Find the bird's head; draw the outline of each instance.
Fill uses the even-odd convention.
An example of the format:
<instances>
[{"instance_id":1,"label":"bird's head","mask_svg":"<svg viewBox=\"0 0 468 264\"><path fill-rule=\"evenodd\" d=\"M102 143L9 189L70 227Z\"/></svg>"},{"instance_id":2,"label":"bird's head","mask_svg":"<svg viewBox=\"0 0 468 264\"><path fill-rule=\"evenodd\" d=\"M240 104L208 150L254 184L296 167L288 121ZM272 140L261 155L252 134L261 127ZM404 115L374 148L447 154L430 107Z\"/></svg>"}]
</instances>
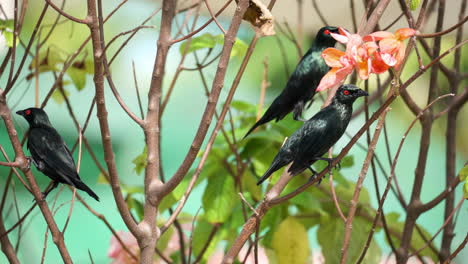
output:
<instances>
[{"instance_id":1,"label":"bird's head","mask_svg":"<svg viewBox=\"0 0 468 264\"><path fill-rule=\"evenodd\" d=\"M337 91L335 96L335 100L339 102L347 104L351 104L358 98L364 96L368 96L367 92L361 89L360 89L354 85L350 84L344 84L339 87Z\"/></svg>"},{"instance_id":2,"label":"bird's head","mask_svg":"<svg viewBox=\"0 0 468 264\"><path fill-rule=\"evenodd\" d=\"M328 47L332 47L336 44L336 40L331 36L331 33L339 33L337 27L329 26L325 26L320 29L317 34L315 42L316 41L321 46Z\"/></svg>"},{"instance_id":3,"label":"bird's head","mask_svg":"<svg viewBox=\"0 0 468 264\"><path fill-rule=\"evenodd\" d=\"M29 108L27 109L21 110L16 112L16 115L17 114L24 117L31 127L46 126L50 126L50 122L46 113L42 109L38 108Z\"/></svg>"}]
</instances>

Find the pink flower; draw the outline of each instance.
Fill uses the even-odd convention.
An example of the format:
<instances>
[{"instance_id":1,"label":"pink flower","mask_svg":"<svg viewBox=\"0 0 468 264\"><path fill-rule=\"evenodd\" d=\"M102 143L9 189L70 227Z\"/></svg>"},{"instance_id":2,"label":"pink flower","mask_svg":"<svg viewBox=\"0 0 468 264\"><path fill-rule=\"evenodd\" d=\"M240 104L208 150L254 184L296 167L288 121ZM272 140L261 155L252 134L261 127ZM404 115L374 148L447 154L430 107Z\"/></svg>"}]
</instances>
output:
<instances>
[{"instance_id":1,"label":"pink flower","mask_svg":"<svg viewBox=\"0 0 468 264\"><path fill-rule=\"evenodd\" d=\"M344 52L334 48L327 48L322 52L322 56L326 63L331 69L322 79L316 91L326 90L341 83L355 68L360 79L367 80L371 73L380 74L386 71L391 67L399 68L403 60L405 53L405 49L404 40L414 35L416 31L409 28L403 28L396 31L395 34L383 31L375 32L362 38L359 34L352 34L340 27L339 34L331 33L331 36L341 43L346 44L346 51Z\"/></svg>"},{"instance_id":2,"label":"pink flower","mask_svg":"<svg viewBox=\"0 0 468 264\"><path fill-rule=\"evenodd\" d=\"M408 38L416 34L416 30L409 28L401 28L396 31L395 34L389 33L391 32L381 31L375 32L368 35L363 38L366 41L379 41L379 45L380 53L382 60L389 66L395 67L395 70L399 68L403 60L405 53L405 46L403 41Z\"/></svg>"},{"instance_id":3,"label":"pink flower","mask_svg":"<svg viewBox=\"0 0 468 264\"><path fill-rule=\"evenodd\" d=\"M130 255L122 246L115 236L111 236L110 247L108 251L108 256L113 259L112 264L135 264L139 262L133 259ZM118 231L117 234L130 251L139 258L139 249L136 238L132 234L128 232L122 231Z\"/></svg>"}]
</instances>

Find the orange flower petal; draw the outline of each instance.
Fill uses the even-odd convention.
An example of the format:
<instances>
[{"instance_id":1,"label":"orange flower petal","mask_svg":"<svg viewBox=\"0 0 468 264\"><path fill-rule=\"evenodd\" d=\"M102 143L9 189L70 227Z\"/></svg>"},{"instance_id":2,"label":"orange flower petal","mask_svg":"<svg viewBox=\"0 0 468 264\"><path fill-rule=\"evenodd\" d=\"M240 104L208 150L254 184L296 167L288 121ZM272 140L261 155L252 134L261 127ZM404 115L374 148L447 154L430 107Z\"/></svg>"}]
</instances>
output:
<instances>
[{"instance_id":1,"label":"orange flower petal","mask_svg":"<svg viewBox=\"0 0 468 264\"><path fill-rule=\"evenodd\" d=\"M350 65L349 67L339 68L332 68L321 80L318 87L317 87L316 91L322 91L330 88L340 83L353 71L353 67Z\"/></svg>"},{"instance_id":2,"label":"orange flower petal","mask_svg":"<svg viewBox=\"0 0 468 264\"><path fill-rule=\"evenodd\" d=\"M396 58L390 54L386 53L382 53L381 55L383 62L389 66L395 66L397 63L398 62Z\"/></svg>"},{"instance_id":3,"label":"orange flower petal","mask_svg":"<svg viewBox=\"0 0 468 264\"><path fill-rule=\"evenodd\" d=\"M373 54L374 58L372 61L371 70L372 74L373 73L379 74L384 72L388 70L390 68L383 60L380 53L378 52L377 52Z\"/></svg>"},{"instance_id":4,"label":"orange flower petal","mask_svg":"<svg viewBox=\"0 0 468 264\"><path fill-rule=\"evenodd\" d=\"M373 54L378 48L378 45L374 42L366 42L361 46L366 49L369 55Z\"/></svg>"},{"instance_id":5,"label":"orange flower petal","mask_svg":"<svg viewBox=\"0 0 468 264\"><path fill-rule=\"evenodd\" d=\"M366 60L361 62L356 65L357 67L358 74L361 79L366 80L369 78L370 71L371 67L371 62L370 60Z\"/></svg>"},{"instance_id":6,"label":"orange flower petal","mask_svg":"<svg viewBox=\"0 0 468 264\"><path fill-rule=\"evenodd\" d=\"M346 37L350 37L351 34L345 29L341 27L339 27L338 30L340 34L346 36Z\"/></svg>"},{"instance_id":7,"label":"orange flower petal","mask_svg":"<svg viewBox=\"0 0 468 264\"><path fill-rule=\"evenodd\" d=\"M401 45L396 54L396 61L397 61L394 67L397 71L400 68L401 64L403 61L405 54L405 47L402 45Z\"/></svg>"},{"instance_id":8,"label":"orange flower petal","mask_svg":"<svg viewBox=\"0 0 468 264\"><path fill-rule=\"evenodd\" d=\"M340 58L346 54L344 52L334 48L328 48L324 50L321 55L324 60L329 67L335 67L339 68L345 66L340 62Z\"/></svg>"},{"instance_id":9,"label":"orange flower petal","mask_svg":"<svg viewBox=\"0 0 468 264\"><path fill-rule=\"evenodd\" d=\"M348 42L349 38L343 35L334 33L330 33L331 36L337 41L341 43L345 44Z\"/></svg>"},{"instance_id":10,"label":"orange flower petal","mask_svg":"<svg viewBox=\"0 0 468 264\"><path fill-rule=\"evenodd\" d=\"M380 51L383 53L387 53L391 54L397 51L401 44L401 42L394 39L382 39L379 43Z\"/></svg>"},{"instance_id":11,"label":"orange flower petal","mask_svg":"<svg viewBox=\"0 0 468 264\"><path fill-rule=\"evenodd\" d=\"M401 40L407 39L408 38L416 34L416 30L415 30L411 28L401 28L396 31L395 34L396 39Z\"/></svg>"},{"instance_id":12,"label":"orange flower petal","mask_svg":"<svg viewBox=\"0 0 468 264\"><path fill-rule=\"evenodd\" d=\"M395 38L395 35L389 32L383 31L379 31L372 33L363 37L363 40L366 41L378 41L384 39L390 39Z\"/></svg>"}]
</instances>

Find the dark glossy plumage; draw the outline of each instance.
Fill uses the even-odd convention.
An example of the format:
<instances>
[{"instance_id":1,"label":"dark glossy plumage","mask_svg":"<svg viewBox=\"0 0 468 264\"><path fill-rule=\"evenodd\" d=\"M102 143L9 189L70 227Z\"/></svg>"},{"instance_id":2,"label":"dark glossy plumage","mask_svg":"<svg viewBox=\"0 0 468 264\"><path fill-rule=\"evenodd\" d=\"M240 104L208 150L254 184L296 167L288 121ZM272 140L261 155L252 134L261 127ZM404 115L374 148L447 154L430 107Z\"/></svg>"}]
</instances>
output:
<instances>
[{"instance_id":1,"label":"dark glossy plumage","mask_svg":"<svg viewBox=\"0 0 468 264\"><path fill-rule=\"evenodd\" d=\"M244 138L259 126L275 119L278 121L282 119L289 113L294 111L293 116L295 120L300 120L305 106L310 101L311 101L322 78L330 69L321 56L322 51L327 48L332 47L336 44L336 40L330 35L330 32L337 33L338 29L335 27L328 26L320 29L311 47L302 58L293 73L290 77L283 91L278 95L262 117L256 123L246 134Z\"/></svg>"},{"instance_id":2,"label":"dark glossy plumage","mask_svg":"<svg viewBox=\"0 0 468 264\"><path fill-rule=\"evenodd\" d=\"M366 92L353 85L342 85L337 91L335 96L331 104L320 111L306 122L288 138L275 157L270 167L258 182L259 185L264 181L274 172L292 162L292 164L288 171L293 175L299 174L306 169L310 169L313 171L310 166L316 161L322 159L321 157L335 144L344 133L349 123L352 113L352 105L356 98L369 95Z\"/></svg>"},{"instance_id":3,"label":"dark glossy plumage","mask_svg":"<svg viewBox=\"0 0 468 264\"><path fill-rule=\"evenodd\" d=\"M52 126L47 115L42 109L34 108L29 108L15 113L22 116L26 119L30 126L29 136L27 145L32 157L32 161L39 171L43 173L54 181L54 185L52 189L56 187L58 183L64 183L75 187L83 191L87 192L90 196L99 201L99 197L86 185L82 182L77 172L74 160L69 149L62 138Z\"/></svg>"}]
</instances>

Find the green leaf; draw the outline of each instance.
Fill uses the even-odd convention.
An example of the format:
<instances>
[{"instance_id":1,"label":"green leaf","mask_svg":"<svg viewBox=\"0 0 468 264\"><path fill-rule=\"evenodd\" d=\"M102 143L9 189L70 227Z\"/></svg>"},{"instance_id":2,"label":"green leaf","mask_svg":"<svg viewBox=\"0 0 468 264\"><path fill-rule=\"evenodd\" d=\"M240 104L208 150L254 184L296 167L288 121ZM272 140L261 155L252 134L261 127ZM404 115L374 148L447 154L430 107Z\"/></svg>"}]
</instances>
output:
<instances>
[{"instance_id":1,"label":"green leaf","mask_svg":"<svg viewBox=\"0 0 468 264\"><path fill-rule=\"evenodd\" d=\"M211 223L221 223L226 221L232 213L232 210L235 204L237 196L235 192L233 179L229 176L220 176L216 177L210 177L205 191L202 198L203 207L205 211L205 216L207 221Z\"/></svg>"},{"instance_id":2,"label":"green leaf","mask_svg":"<svg viewBox=\"0 0 468 264\"><path fill-rule=\"evenodd\" d=\"M246 53L248 48L247 44L243 41L241 39L237 38L232 48L230 56L233 57L243 57Z\"/></svg>"},{"instance_id":3,"label":"green leaf","mask_svg":"<svg viewBox=\"0 0 468 264\"><path fill-rule=\"evenodd\" d=\"M85 87L86 81L86 72L85 70L73 67L70 67L67 71L67 73L70 77L77 90L80 91Z\"/></svg>"},{"instance_id":4,"label":"green leaf","mask_svg":"<svg viewBox=\"0 0 468 264\"><path fill-rule=\"evenodd\" d=\"M105 177L103 173L100 173L98 176L97 183L100 184L109 184L109 183Z\"/></svg>"},{"instance_id":5,"label":"green leaf","mask_svg":"<svg viewBox=\"0 0 468 264\"><path fill-rule=\"evenodd\" d=\"M281 204L270 209L261 222L260 226L260 230L262 231L267 230L264 239L261 240L261 242L265 247L270 248L271 248L273 243L273 239L275 232L279 226L280 222L284 219L287 214L288 207L287 204Z\"/></svg>"},{"instance_id":6,"label":"green leaf","mask_svg":"<svg viewBox=\"0 0 468 264\"><path fill-rule=\"evenodd\" d=\"M463 189L463 194L465 199L468 199L468 178L466 178L465 181Z\"/></svg>"},{"instance_id":7,"label":"green leaf","mask_svg":"<svg viewBox=\"0 0 468 264\"><path fill-rule=\"evenodd\" d=\"M409 0L409 6L412 11L415 11L418 7L420 4L421 0Z\"/></svg>"},{"instance_id":8,"label":"green leaf","mask_svg":"<svg viewBox=\"0 0 468 264\"><path fill-rule=\"evenodd\" d=\"M205 245L214 226L205 220L204 217L200 217L196 224L195 228L193 231L193 239L192 243L193 249L193 255L198 256ZM212 240L208 247L203 256L203 260L205 260L209 257L216 247L216 244L219 242L220 238L219 236L215 236Z\"/></svg>"},{"instance_id":9,"label":"green leaf","mask_svg":"<svg viewBox=\"0 0 468 264\"><path fill-rule=\"evenodd\" d=\"M135 211L137 215L140 220L143 218L144 212L143 204L139 201L134 198L133 196L129 195L126 200L127 204L127 206L131 209L135 210Z\"/></svg>"},{"instance_id":10,"label":"green leaf","mask_svg":"<svg viewBox=\"0 0 468 264\"><path fill-rule=\"evenodd\" d=\"M170 239L174 233L174 229L173 226L170 226L167 230L158 240L157 244L157 248L162 252L166 249L169 243Z\"/></svg>"},{"instance_id":11,"label":"green leaf","mask_svg":"<svg viewBox=\"0 0 468 264\"><path fill-rule=\"evenodd\" d=\"M303 225L293 217L288 217L280 224L277 230L274 235L272 245L278 259L278 263L301 264L306 263L310 252L308 239L307 232Z\"/></svg>"},{"instance_id":12,"label":"green leaf","mask_svg":"<svg viewBox=\"0 0 468 264\"><path fill-rule=\"evenodd\" d=\"M466 177L467 179L468 173L468 165L464 166L460 171L459 174L459 178L461 182L464 181L465 181Z\"/></svg>"},{"instance_id":13,"label":"green leaf","mask_svg":"<svg viewBox=\"0 0 468 264\"><path fill-rule=\"evenodd\" d=\"M140 175L142 171L146 168L147 164L147 148L145 145L143 152L135 158L132 162L134 165L135 163L135 167L134 169L138 175Z\"/></svg>"},{"instance_id":14,"label":"green leaf","mask_svg":"<svg viewBox=\"0 0 468 264\"><path fill-rule=\"evenodd\" d=\"M57 89L55 89L51 96L54 101L59 104L61 104L65 101L65 97L64 99L62 92ZM67 97L71 94L65 89L63 89L63 91L66 97Z\"/></svg>"},{"instance_id":15,"label":"green leaf","mask_svg":"<svg viewBox=\"0 0 468 264\"><path fill-rule=\"evenodd\" d=\"M189 48L186 51L186 46L188 42L189 41L184 41L180 46L179 51L183 56L184 52L189 53L190 53L200 49L209 48L213 48L217 43L214 36L210 33L206 33L202 35L191 39Z\"/></svg>"},{"instance_id":16,"label":"green leaf","mask_svg":"<svg viewBox=\"0 0 468 264\"><path fill-rule=\"evenodd\" d=\"M344 168L348 168L353 166L354 164L354 156L352 155L348 155L344 157L343 157L340 162L341 167Z\"/></svg>"},{"instance_id":17,"label":"green leaf","mask_svg":"<svg viewBox=\"0 0 468 264\"><path fill-rule=\"evenodd\" d=\"M261 200L263 196L262 193L262 188L256 184L257 180L250 170L247 170L244 174L243 179L243 183L246 189L256 201L257 201Z\"/></svg>"},{"instance_id":18,"label":"green leaf","mask_svg":"<svg viewBox=\"0 0 468 264\"><path fill-rule=\"evenodd\" d=\"M94 61L92 60L85 60L85 69L86 73L93 75L94 73Z\"/></svg>"},{"instance_id":19,"label":"green leaf","mask_svg":"<svg viewBox=\"0 0 468 264\"><path fill-rule=\"evenodd\" d=\"M341 254L337 253L341 248L343 243L345 230L343 221L338 217L330 218L329 221L321 223L318 229L317 234L318 241L320 245L325 258L325 262L328 264L333 264L340 263ZM356 217L353 222L351 236L348 252L347 263L355 263L360 255L367 239L371 224L365 220L359 217ZM380 259L380 250L377 245L371 246L368 254L372 254L367 258L376 259ZM370 263L378 263L376 262L367 262Z\"/></svg>"},{"instance_id":20,"label":"green leaf","mask_svg":"<svg viewBox=\"0 0 468 264\"><path fill-rule=\"evenodd\" d=\"M11 32L7 30L3 30L2 33L4 36L6 41L6 45L9 47L13 47L14 36L13 32ZM17 37L16 42L16 46L17 46L19 42Z\"/></svg>"},{"instance_id":21,"label":"green leaf","mask_svg":"<svg viewBox=\"0 0 468 264\"><path fill-rule=\"evenodd\" d=\"M257 109L258 108L254 105L244 101L237 100L233 100L231 104L231 107L236 110L249 113L256 113Z\"/></svg>"},{"instance_id":22,"label":"green leaf","mask_svg":"<svg viewBox=\"0 0 468 264\"><path fill-rule=\"evenodd\" d=\"M201 49L210 48L214 48L217 44L224 45L224 35L220 34L215 36L210 33L206 33L200 36L195 37L190 40L185 41L180 45L179 51L182 55L185 53L190 53ZM246 43L237 38L232 48L230 56L232 57L239 56L239 57L244 56L247 50L247 46ZM186 44L190 41L190 45L186 51Z\"/></svg>"},{"instance_id":23,"label":"green leaf","mask_svg":"<svg viewBox=\"0 0 468 264\"><path fill-rule=\"evenodd\" d=\"M181 182L170 194L163 198L158 208L159 212L163 212L170 207L176 203L181 199L185 192L190 182L191 178L189 177L184 177L184 178Z\"/></svg>"},{"instance_id":24,"label":"green leaf","mask_svg":"<svg viewBox=\"0 0 468 264\"><path fill-rule=\"evenodd\" d=\"M10 19L11 20L1 20L0 18L0 30L9 29L11 30L9 31L13 31L14 29L14 20Z\"/></svg>"},{"instance_id":25,"label":"green leaf","mask_svg":"<svg viewBox=\"0 0 468 264\"><path fill-rule=\"evenodd\" d=\"M29 67L29 70L32 70L39 66L40 72L51 71L59 71L59 65L64 63L65 59L61 51L56 48L52 47L49 47L48 49L40 52L38 58L37 56L33 58ZM46 67L45 68L41 70L42 67Z\"/></svg>"}]
</instances>

